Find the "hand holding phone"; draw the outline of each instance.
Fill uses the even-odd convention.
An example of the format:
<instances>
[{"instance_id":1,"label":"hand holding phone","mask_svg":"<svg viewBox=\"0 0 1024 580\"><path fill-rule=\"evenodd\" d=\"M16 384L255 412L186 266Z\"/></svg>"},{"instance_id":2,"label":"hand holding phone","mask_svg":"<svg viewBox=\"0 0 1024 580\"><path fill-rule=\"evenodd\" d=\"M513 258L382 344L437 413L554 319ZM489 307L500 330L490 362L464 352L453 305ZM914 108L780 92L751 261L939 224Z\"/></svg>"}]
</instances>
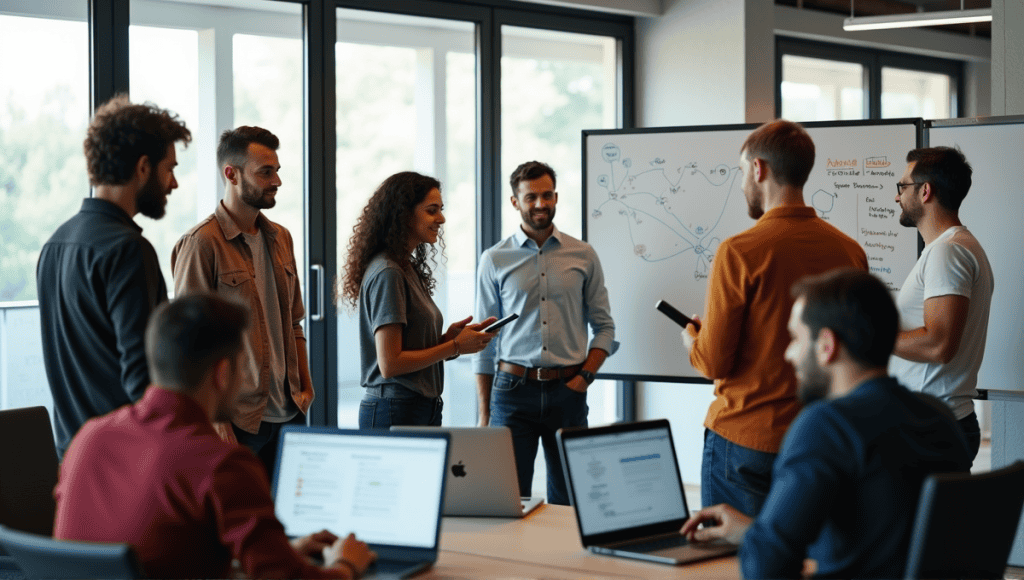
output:
<instances>
[{"instance_id":1,"label":"hand holding phone","mask_svg":"<svg viewBox=\"0 0 1024 580\"><path fill-rule=\"evenodd\" d=\"M700 328L700 324L682 313L664 300L659 300L656 304L656 309L664 314L685 329L687 325L692 324L698 329Z\"/></svg>"},{"instance_id":2,"label":"hand holding phone","mask_svg":"<svg viewBox=\"0 0 1024 580\"><path fill-rule=\"evenodd\" d=\"M507 324L519 317L518 313L512 313L505 317L494 322L485 328L480 331L482 332L491 333L496 331Z\"/></svg>"}]
</instances>

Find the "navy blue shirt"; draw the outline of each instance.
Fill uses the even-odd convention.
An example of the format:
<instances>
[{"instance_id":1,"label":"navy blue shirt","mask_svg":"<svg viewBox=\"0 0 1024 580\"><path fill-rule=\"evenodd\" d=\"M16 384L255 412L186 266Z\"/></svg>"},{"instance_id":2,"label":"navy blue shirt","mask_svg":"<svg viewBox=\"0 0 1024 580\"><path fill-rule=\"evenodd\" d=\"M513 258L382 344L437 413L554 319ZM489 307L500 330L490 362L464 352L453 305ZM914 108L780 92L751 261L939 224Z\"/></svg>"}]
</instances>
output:
<instances>
[{"instance_id":1,"label":"navy blue shirt","mask_svg":"<svg viewBox=\"0 0 1024 580\"><path fill-rule=\"evenodd\" d=\"M144 336L149 315L161 303L167 300L167 289L154 248L142 235L142 230L123 209L105 200L87 197L78 213L61 225L42 249L37 267L37 282L45 369L53 396L58 450L62 456L75 432L90 418L101 415L141 398L150 381L145 357Z\"/></svg>"},{"instance_id":2,"label":"navy blue shirt","mask_svg":"<svg viewBox=\"0 0 1024 580\"><path fill-rule=\"evenodd\" d=\"M949 409L932 396L911 392L887 376L862 383L846 396L814 403L805 408L790 427L774 465L771 489L762 510L745 536L740 555L744 578L799 578L804 558L817 560L817 577L859 577L888 578L903 577L911 530L924 477L931 473L967 471L970 465L967 444Z\"/></svg>"}]
</instances>

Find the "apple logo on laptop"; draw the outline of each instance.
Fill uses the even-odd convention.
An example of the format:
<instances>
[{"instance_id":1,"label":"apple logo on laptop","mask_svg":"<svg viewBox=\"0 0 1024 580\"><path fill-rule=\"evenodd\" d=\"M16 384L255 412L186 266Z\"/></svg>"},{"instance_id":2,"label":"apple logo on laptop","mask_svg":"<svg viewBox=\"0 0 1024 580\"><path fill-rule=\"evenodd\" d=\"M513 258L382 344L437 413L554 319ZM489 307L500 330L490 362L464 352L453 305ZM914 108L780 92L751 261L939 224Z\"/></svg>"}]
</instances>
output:
<instances>
[{"instance_id":1,"label":"apple logo on laptop","mask_svg":"<svg viewBox=\"0 0 1024 580\"><path fill-rule=\"evenodd\" d=\"M468 474L466 474L465 466L464 466L461 459L458 464L451 465L451 471L454 477L464 477Z\"/></svg>"}]
</instances>

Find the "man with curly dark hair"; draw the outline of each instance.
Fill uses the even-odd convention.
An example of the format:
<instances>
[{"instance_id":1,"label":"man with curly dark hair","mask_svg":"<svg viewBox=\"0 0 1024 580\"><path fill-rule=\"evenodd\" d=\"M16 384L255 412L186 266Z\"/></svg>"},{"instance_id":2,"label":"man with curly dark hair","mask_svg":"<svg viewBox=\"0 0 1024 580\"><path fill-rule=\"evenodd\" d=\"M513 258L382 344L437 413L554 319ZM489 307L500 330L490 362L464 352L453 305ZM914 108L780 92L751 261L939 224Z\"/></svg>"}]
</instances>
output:
<instances>
[{"instance_id":1,"label":"man with curly dark hair","mask_svg":"<svg viewBox=\"0 0 1024 580\"><path fill-rule=\"evenodd\" d=\"M218 169L225 186L225 196L213 213L189 231L177 242L171 257L176 295L197 291L209 291L234 298L252 309L254 322L244 336L244 356L240 371L241 391L228 423L219 423L216 427L223 439L244 444L258 455L272 475L281 425L289 423L304 424L314 393L306 355L306 341L301 323L305 315L291 234L286 228L266 218L261 210L275 207L278 188L281 184L278 155L279 139L266 128L242 126L222 133L217 152Z\"/></svg>"},{"instance_id":2,"label":"man with curly dark hair","mask_svg":"<svg viewBox=\"0 0 1024 580\"><path fill-rule=\"evenodd\" d=\"M167 290L154 248L132 218L139 213L157 220L163 216L168 194L178 186L173 171L177 164L175 144L180 141L187 145L192 137L187 127L175 114L151 104L133 104L124 93L99 106L87 131L84 149L94 196L85 199L79 212L58 228L42 249L37 268L44 364L54 401L58 451L62 456L71 439L85 421L141 398L150 381L144 350L144 334L149 314L167 298Z\"/></svg>"}]
</instances>

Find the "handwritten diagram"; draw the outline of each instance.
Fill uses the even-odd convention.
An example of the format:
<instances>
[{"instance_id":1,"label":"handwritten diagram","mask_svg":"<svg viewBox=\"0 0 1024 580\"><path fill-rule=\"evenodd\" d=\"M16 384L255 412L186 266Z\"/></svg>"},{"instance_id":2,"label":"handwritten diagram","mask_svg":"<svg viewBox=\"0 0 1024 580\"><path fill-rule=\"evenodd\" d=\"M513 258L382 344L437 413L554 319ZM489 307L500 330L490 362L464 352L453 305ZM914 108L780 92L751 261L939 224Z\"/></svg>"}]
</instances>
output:
<instances>
[{"instance_id":1,"label":"handwritten diagram","mask_svg":"<svg viewBox=\"0 0 1024 580\"><path fill-rule=\"evenodd\" d=\"M682 255L693 254L696 259L694 270L694 279L706 278L718 244L725 237L719 228L730 196L740 194L739 168L723 164L707 165L692 161L682 164L669 163L662 157L635 160L623 155L621 148L614 143L606 143L601 150L602 160L607 163L607 173L598 173L597 184L606 194L591 212L592 219L611 219L622 220L628 231L634 255L647 262L661 262Z\"/></svg>"}]
</instances>

